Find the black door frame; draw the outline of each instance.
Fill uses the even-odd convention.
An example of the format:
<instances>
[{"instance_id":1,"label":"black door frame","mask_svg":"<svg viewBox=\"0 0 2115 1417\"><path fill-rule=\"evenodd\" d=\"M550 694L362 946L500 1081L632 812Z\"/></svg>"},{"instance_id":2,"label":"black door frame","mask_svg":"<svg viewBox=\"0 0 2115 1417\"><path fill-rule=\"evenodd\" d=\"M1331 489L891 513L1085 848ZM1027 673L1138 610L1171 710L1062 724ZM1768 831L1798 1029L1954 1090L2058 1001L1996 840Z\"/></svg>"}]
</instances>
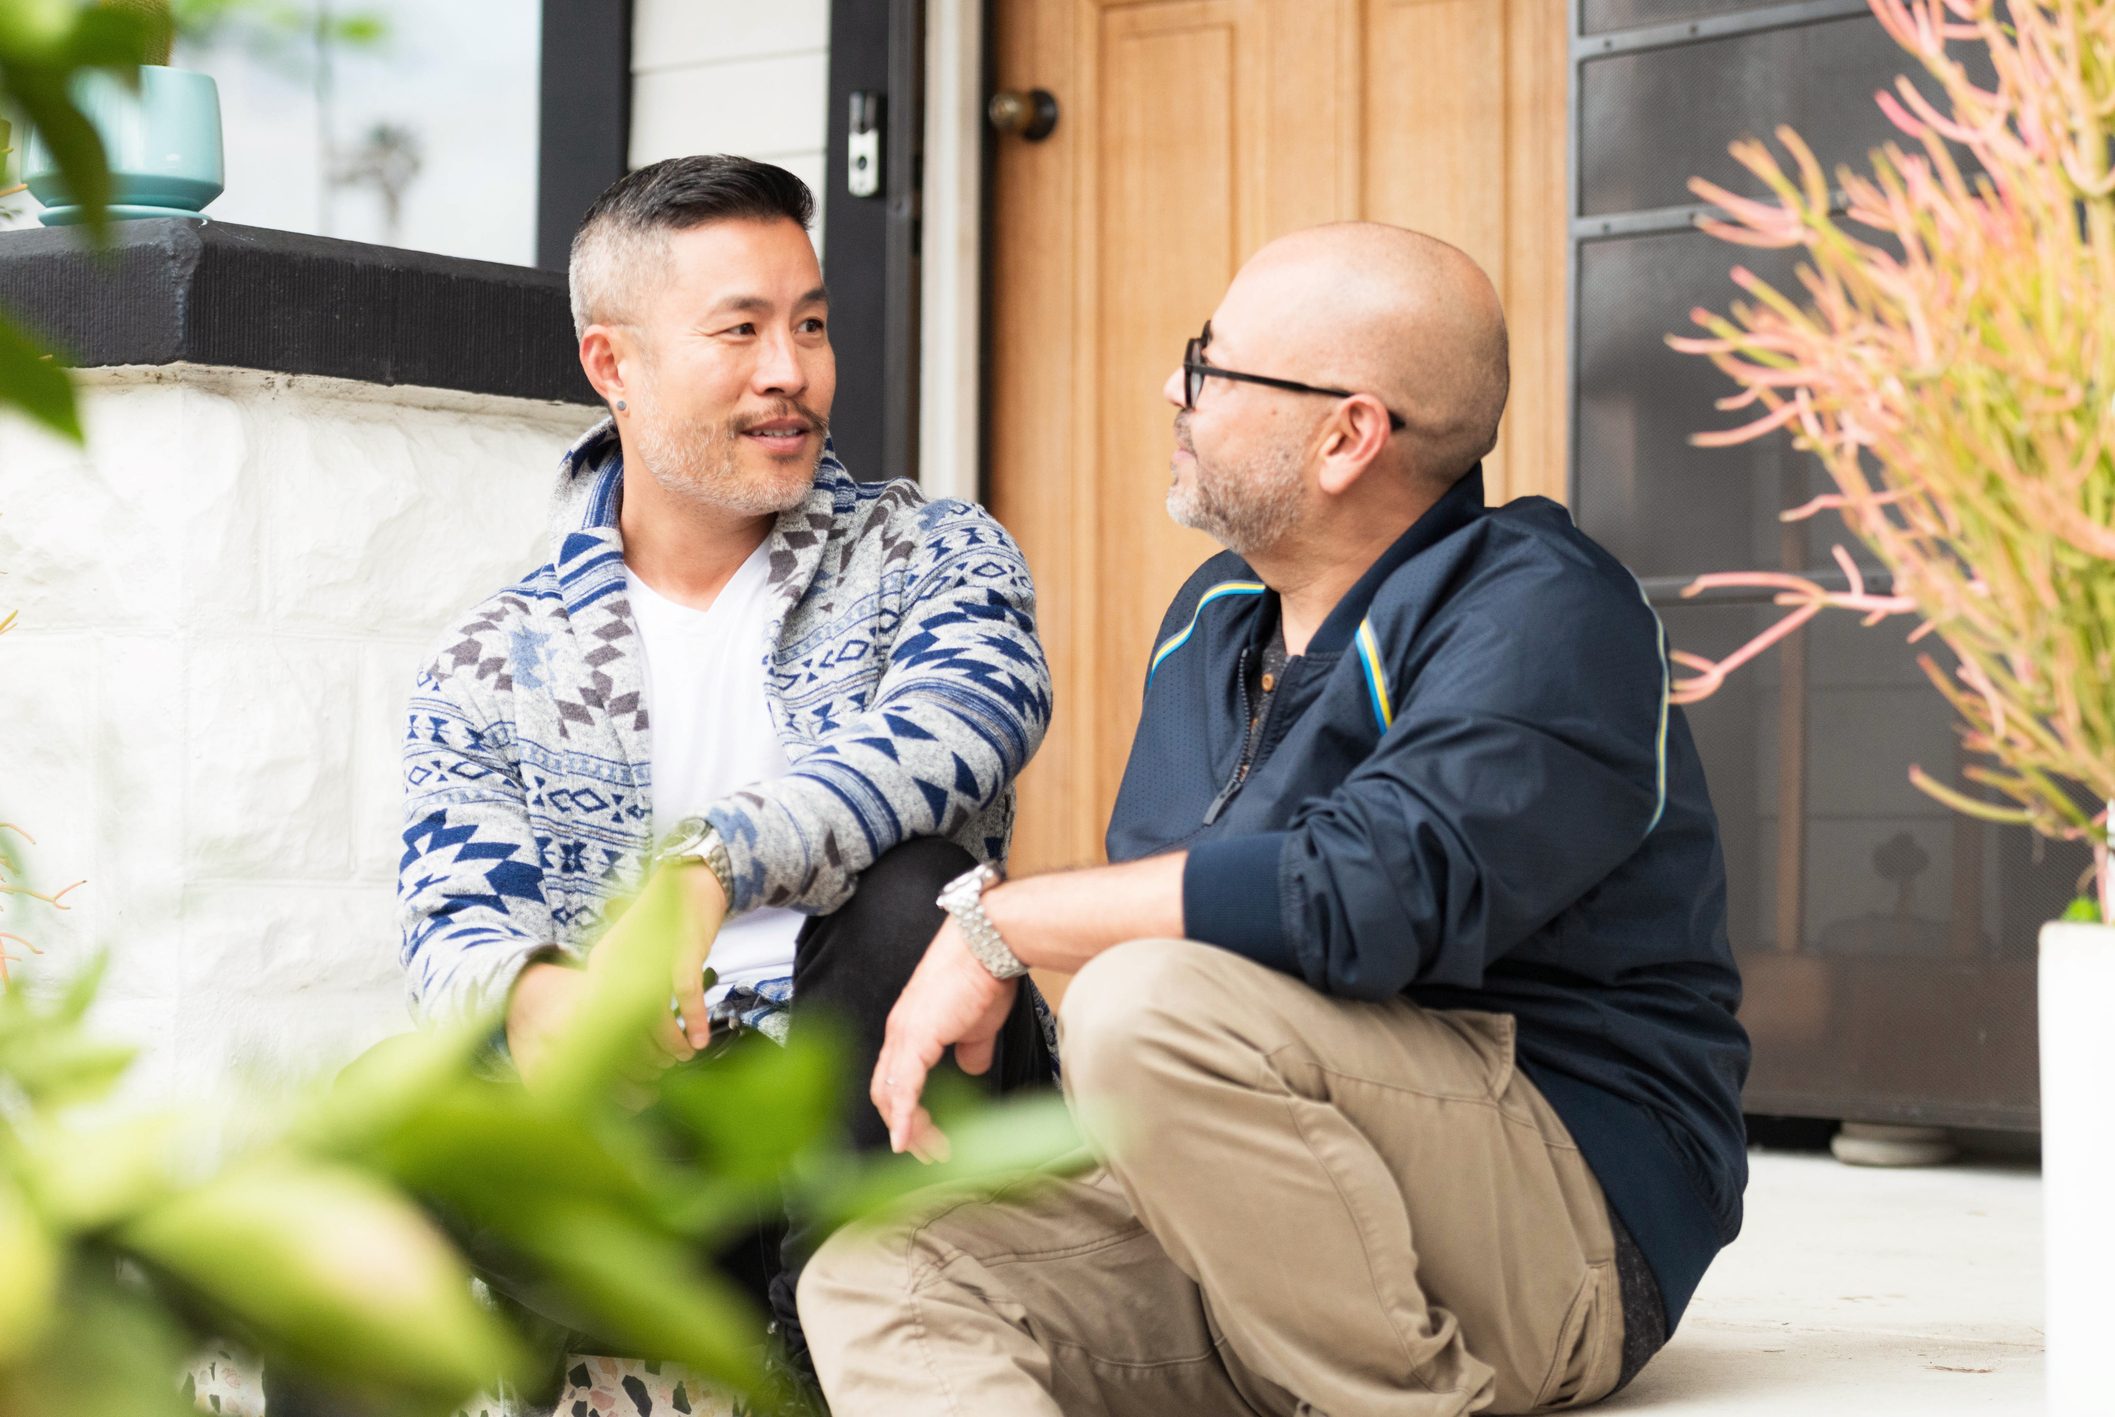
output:
<instances>
[{"instance_id":1,"label":"black door frame","mask_svg":"<svg viewBox=\"0 0 2115 1417\"><path fill-rule=\"evenodd\" d=\"M832 341L837 353L839 386L831 423L836 451L854 476L868 480L918 476L921 345L923 151L925 114L925 0L831 0L827 146L824 191L819 195L825 216L824 273L832 295ZM853 196L847 185L853 93L878 94L882 105L882 182L877 195Z\"/></svg>"},{"instance_id":2,"label":"black door frame","mask_svg":"<svg viewBox=\"0 0 2115 1417\"><path fill-rule=\"evenodd\" d=\"M572 237L582 215L596 196L627 172L631 121L633 0L542 0L541 26L536 264L543 269L565 271Z\"/></svg>"}]
</instances>

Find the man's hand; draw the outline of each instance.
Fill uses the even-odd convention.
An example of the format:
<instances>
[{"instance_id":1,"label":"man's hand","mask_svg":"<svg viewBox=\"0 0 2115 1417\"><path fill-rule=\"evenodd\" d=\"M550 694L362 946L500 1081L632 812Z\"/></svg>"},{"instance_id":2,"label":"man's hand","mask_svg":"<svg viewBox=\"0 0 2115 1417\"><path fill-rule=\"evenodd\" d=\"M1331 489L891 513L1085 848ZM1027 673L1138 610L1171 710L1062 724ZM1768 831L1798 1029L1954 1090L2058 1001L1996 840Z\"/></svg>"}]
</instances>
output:
<instances>
[{"instance_id":1,"label":"man's hand","mask_svg":"<svg viewBox=\"0 0 2115 1417\"><path fill-rule=\"evenodd\" d=\"M1019 980L998 980L975 959L955 922L950 918L941 928L888 1016L884 1044L870 1085L870 1097L889 1127L892 1151L910 1151L924 1161L945 1160L948 1144L919 1101L928 1076L950 1045L963 1072L982 1075L991 1065L996 1037L1006 1021L1018 992Z\"/></svg>"},{"instance_id":2,"label":"man's hand","mask_svg":"<svg viewBox=\"0 0 2115 1417\"><path fill-rule=\"evenodd\" d=\"M587 970L574 965L552 962L535 962L523 968L510 993L506 1016L506 1042L511 1056L525 1084L533 1085L553 1044L577 1010L587 984Z\"/></svg>"},{"instance_id":3,"label":"man's hand","mask_svg":"<svg viewBox=\"0 0 2115 1417\"><path fill-rule=\"evenodd\" d=\"M692 930L675 958L672 986L677 1008L681 1016L681 1028L671 1030L693 1050L683 1061L709 1041L711 1025L705 1002L704 966L713 942L726 916L729 902L712 870L702 862L693 860L663 869L663 876L680 891L685 902L685 917Z\"/></svg>"},{"instance_id":4,"label":"man's hand","mask_svg":"<svg viewBox=\"0 0 2115 1417\"><path fill-rule=\"evenodd\" d=\"M710 1024L704 1002L704 964L725 913L726 900L710 870L698 863L675 867L646 887L679 890L685 902L686 935L672 965L671 992L681 1011L680 1021L672 1012L659 1019L653 1036L655 1048L647 1063L649 1076L675 1062L690 1060L710 1039ZM605 958L647 912L628 911L599 943L585 968L568 963L536 962L523 969L510 994L505 1023L509 1050L526 1085L533 1086L552 1045L577 1011L590 985L597 958Z\"/></svg>"}]
</instances>

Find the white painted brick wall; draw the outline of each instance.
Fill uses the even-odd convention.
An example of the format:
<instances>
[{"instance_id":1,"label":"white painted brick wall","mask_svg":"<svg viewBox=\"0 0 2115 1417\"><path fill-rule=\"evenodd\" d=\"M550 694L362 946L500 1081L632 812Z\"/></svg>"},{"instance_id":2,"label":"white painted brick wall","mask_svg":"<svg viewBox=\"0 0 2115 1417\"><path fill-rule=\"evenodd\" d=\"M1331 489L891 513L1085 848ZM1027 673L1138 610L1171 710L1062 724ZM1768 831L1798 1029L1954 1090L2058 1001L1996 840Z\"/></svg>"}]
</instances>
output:
<instances>
[{"instance_id":1,"label":"white painted brick wall","mask_svg":"<svg viewBox=\"0 0 2115 1417\"><path fill-rule=\"evenodd\" d=\"M725 151L774 162L801 177L817 195L818 217L814 232L817 249L823 248L821 215L829 109L827 84L829 6L826 0L783 0L768 6L748 0L638 0L634 13L633 58L634 85L630 163L635 168L672 156Z\"/></svg>"},{"instance_id":2,"label":"white painted brick wall","mask_svg":"<svg viewBox=\"0 0 2115 1417\"><path fill-rule=\"evenodd\" d=\"M400 821L399 741L411 677L450 619L545 556L545 510L559 452L596 417L591 409L261 374L182 369L105 371L87 377L85 452L0 418L0 612L20 610L19 627L0 639L0 816L37 834L27 862L41 885L87 877L66 915L18 902L0 920L47 951L19 971L34 981L67 976L100 949L111 958L101 1015L105 1028L146 1050L131 1089L141 1099L200 1094L240 1071L272 1079L333 1068L379 1037L409 1026L391 905Z\"/></svg>"}]
</instances>

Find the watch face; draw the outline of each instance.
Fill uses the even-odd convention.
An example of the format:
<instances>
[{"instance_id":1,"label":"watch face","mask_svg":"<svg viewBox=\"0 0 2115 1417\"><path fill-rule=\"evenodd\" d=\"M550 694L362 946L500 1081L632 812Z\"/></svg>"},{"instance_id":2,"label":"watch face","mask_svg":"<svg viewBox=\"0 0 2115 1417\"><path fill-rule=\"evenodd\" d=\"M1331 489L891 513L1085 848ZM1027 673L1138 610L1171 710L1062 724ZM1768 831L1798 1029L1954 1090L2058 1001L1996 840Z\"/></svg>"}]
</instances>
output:
<instances>
[{"instance_id":1,"label":"watch face","mask_svg":"<svg viewBox=\"0 0 2115 1417\"><path fill-rule=\"evenodd\" d=\"M689 817L680 820L662 839L659 848L660 853L664 855L672 854L682 847L694 845L710 830L709 822L704 817Z\"/></svg>"}]
</instances>

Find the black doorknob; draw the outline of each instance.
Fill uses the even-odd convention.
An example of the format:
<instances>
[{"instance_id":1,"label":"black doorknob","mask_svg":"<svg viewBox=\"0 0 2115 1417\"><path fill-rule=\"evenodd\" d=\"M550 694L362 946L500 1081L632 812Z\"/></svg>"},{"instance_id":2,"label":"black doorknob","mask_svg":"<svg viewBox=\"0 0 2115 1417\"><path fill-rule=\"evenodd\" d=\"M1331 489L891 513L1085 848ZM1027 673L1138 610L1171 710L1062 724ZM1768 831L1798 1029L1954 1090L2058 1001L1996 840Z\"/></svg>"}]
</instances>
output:
<instances>
[{"instance_id":1,"label":"black doorknob","mask_svg":"<svg viewBox=\"0 0 2115 1417\"><path fill-rule=\"evenodd\" d=\"M993 127L1000 132L1015 134L1030 142L1041 142L1053 132L1059 117L1058 100L1046 90L1038 88L1026 91L1002 91L993 95L987 106L987 117Z\"/></svg>"}]
</instances>

